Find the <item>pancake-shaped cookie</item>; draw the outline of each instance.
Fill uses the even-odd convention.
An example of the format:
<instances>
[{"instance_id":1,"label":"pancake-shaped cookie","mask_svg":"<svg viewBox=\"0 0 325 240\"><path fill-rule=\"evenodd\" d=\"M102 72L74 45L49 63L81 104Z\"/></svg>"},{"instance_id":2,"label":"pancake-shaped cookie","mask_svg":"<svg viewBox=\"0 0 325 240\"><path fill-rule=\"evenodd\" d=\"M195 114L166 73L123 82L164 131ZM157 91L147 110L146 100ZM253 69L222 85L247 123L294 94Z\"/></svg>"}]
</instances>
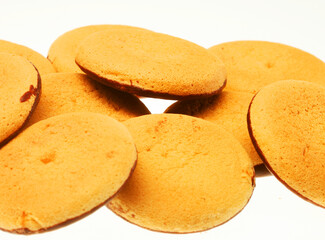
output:
<instances>
[{"instance_id":1,"label":"pancake-shaped cookie","mask_svg":"<svg viewBox=\"0 0 325 240\"><path fill-rule=\"evenodd\" d=\"M210 52L215 54L223 60L226 66L227 74L227 86L224 91L219 97L213 97L209 99L203 99L199 101L181 101L176 103L167 109L166 112L181 113L191 115L215 122L230 130L238 139L247 151L255 166L263 163L254 149L249 136L247 129L246 117L249 104L255 93L262 87L272 82L289 79L298 79L325 84L325 63L310 54L295 48L281 44L269 42L257 41L237 41L220 44L209 49Z\"/></svg>"},{"instance_id":2,"label":"pancake-shaped cookie","mask_svg":"<svg viewBox=\"0 0 325 240\"><path fill-rule=\"evenodd\" d=\"M27 129L0 150L0 193L1 197L0 206L0 229L15 233L25 234L41 232L60 227L79 219L105 204L120 188L128 178L136 164L137 154L133 139L124 125L105 115L93 113L70 113L47 119L36 124Z\"/></svg>"},{"instance_id":3,"label":"pancake-shaped cookie","mask_svg":"<svg viewBox=\"0 0 325 240\"><path fill-rule=\"evenodd\" d=\"M128 26L118 25L89 25L91 26L86 26L74 29L65 33L55 40L52 44L49 50L48 54L48 58L52 63L55 68L58 72L64 72L83 73L80 68L76 65L75 60L76 53L77 51L77 47L82 40L86 37L95 32L109 29L128 28L132 28Z\"/></svg>"},{"instance_id":4,"label":"pancake-shaped cookie","mask_svg":"<svg viewBox=\"0 0 325 240\"><path fill-rule=\"evenodd\" d=\"M248 124L253 143L268 169L285 185L291 190L303 198L322 207L325 207L325 166L324 162L325 154L325 88L320 85L303 81L287 80L289 81L280 81L267 86L257 93L250 105L248 116Z\"/></svg>"},{"instance_id":5,"label":"pancake-shaped cookie","mask_svg":"<svg viewBox=\"0 0 325 240\"><path fill-rule=\"evenodd\" d=\"M134 173L118 194L109 202L108 207L118 215L132 223L151 230L165 232L186 233L206 230L226 222L244 208L251 196L254 186L254 170L250 160L240 143L230 134L216 125L201 119L179 114L161 114L157 115L148 115L130 119L124 122L134 139L138 152L138 162Z\"/></svg>"},{"instance_id":6,"label":"pancake-shaped cookie","mask_svg":"<svg viewBox=\"0 0 325 240\"><path fill-rule=\"evenodd\" d=\"M262 41L235 41L221 44L212 47L208 50L217 56L225 63L227 71L227 89L245 92L249 92L254 94L263 87L271 83L281 80L295 79L300 80L310 81L321 84L325 84L325 63L311 54L296 48L284 44Z\"/></svg>"},{"instance_id":7,"label":"pancake-shaped cookie","mask_svg":"<svg viewBox=\"0 0 325 240\"><path fill-rule=\"evenodd\" d=\"M134 117L150 113L144 104L136 97L130 94L118 91L103 85L91 79L84 74L74 73L52 73L44 76L42 80L42 96L36 109L29 122L30 125L41 120L54 116L66 113L75 112L90 112L101 113L109 116L121 121Z\"/></svg>"},{"instance_id":8,"label":"pancake-shaped cookie","mask_svg":"<svg viewBox=\"0 0 325 240\"><path fill-rule=\"evenodd\" d=\"M142 96L155 97L170 99L194 98L205 96L214 95L221 91L225 85L226 77L226 73L224 65L220 60L206 49L188 41L167 35L141 29L129 28L131 29L123 29L107 30L94 33L89 36L82 41L79 46L76 57L76 62L82 70L96 80L115 88Z\"/></svg>"},{"instance_id":9,"label":"pancake-shaped cookie","mask_svg":"<svg viewBox=\"0 0 325 240\"><path fill-rule=\"evenodd\" d=\"M29 61L22 57L7 53L0 53L0 120L0 147L1 147L18 134L28 120L35 108L39 100L41 89L41 83L38 72L35 68Z\"/></svg>"},{"instance_id":10,"label":"pancake-shaped cookie","mask_svg":"<svg viewBox=\"0 0 325 240\"><path fill-rule=\"evenodd\" d=\"M37 69L39 73L41 76L45 74L56 72L54 68L50 62L45 57L31 49L27 47L10 42L2 40L0 40L0 52L4 52L9 53L27 58Z\"/></svg>"}]
</instances>

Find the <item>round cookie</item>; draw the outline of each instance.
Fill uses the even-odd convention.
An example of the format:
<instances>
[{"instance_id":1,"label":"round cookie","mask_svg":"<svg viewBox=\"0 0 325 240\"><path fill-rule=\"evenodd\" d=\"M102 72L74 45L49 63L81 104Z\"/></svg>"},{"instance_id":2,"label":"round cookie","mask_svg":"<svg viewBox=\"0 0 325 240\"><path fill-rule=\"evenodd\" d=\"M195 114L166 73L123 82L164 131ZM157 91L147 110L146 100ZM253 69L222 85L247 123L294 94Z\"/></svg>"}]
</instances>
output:
<instances>
[{"instance_id":1,"label":"round cookie","mask_svg":"<svg viewBox=\"0 0 325 240\"><path fill-rule=\"evenodd\" d=\"M74 29L65 33L55 40L52 44L49 50L48 54L48 58L52 63L55 68L58 72L64 72L83 73L83 71L77 66L75 62L75 58L77 51L77 47L82 40L86 37L95 32L110 29L128 28L132 28L132 27L120 25L89 25L91 26L86 26Z\"/></svg>"},{"instance_id":2,"label":"round cookie","mask_svg":"<svg viewBox=\"0 0 325 240\"><path fill-rule=\"evenodd\" d=\"M4 40L0 40L0 52L4 52L14 54L28 59L37 69L40 75L42 76L45 74L56 72L53 66L52 65L45 57L31 49L27 47L10 42Z\"/></svg>"},{"instance_id":3,"label":"round cookie","mask_svg":"<svg viewBox=\"0 0 325 240\"><path fill-rule=\"evenodd\" d=\"M29 61L22 57L7 53L0 53L0 96L1 94L0 103L0 148L4 145L19 133L28 120L35 108L39 100L41 89L41 83L39 75L36 69Z\"/></svg>"},{"instance_id":4,"label":"round cookie","mask_svg":"<svg viewBox=\"0 0 325 240\"><path fill-rule=\"evenodd\" d=\"M296 48L284 44L262 41L235 41L233 42L228 42L211 47L209 51L214 54L222 60L226 66L227 72L227 89L244 92L249 92L254 94L263 87L271 83L281 80L295 79L300 80L310 81L321 84L325 84L325 63L311 54Z\"/></svg>"},{"instance_id":5,"label":"round cookie","mask_svg":"<svg viewBox=\"0 0 325 240\"><path fill-rule=\"evenodd\" d=\"M285 45L277 43L258 41L236 41L221 44L210 48L209 51L224 61L227 72L227 86L220 96L196 101L181 101L174 104L166 110L166 112L187 114L202 118L222 125L225 129L229 129L237 138L247 151L255 166L263 164L252 144L247 129L246 116L250 101L256 92L262 87L272 82L287 79L300 79L325 84L325 63L319 59L301 50Z\"/></svg>"},{"instance_id":6,"label":"round cookie","mask_svg":"<svg viewBox=\"0 0 325 240\"><path fill-rule=\"evenodd\" d=\"M248 115L248 125L252 140L256 148L268 169L286 186L291 190L306 200L325 208L325 166L324 162L325 150L325 133L324 129L325 117L325 88L320 85L303 81L287 80L289 81L280 81L267 86L257 93L251 103Z\"/></svg>"},{"instance_id":7,"label":"round cookie","mask_svg":"<svg viewBox=\"0 0 325 240\"><path fill-rule=\"evenodd\" d=\"M216 57L204 48L185 40L167 35L141 29L116 29L97 32L92 34L86 38L80 43L76 57L76 62L82 70L96 80L115 88L142 96L155 97L170 99L197 98L198 97L214 95L221 91L226 82L226 74L224 64Z\"/></svg>"},{"instance_id":8,"label":"round cookie","mask_svg":"<svg viewBox=\"0 0 325 240\"><path fill-rule=\"evenodd\" d=\"M145 228L156 231L179 233L186 233L206 230L228 221L244 208L251 196L254 186L254 169L245 151L235 138L227 132L216 125L202 119L176 114L160 114L158 115L147 115L130 119L124 122L134 138L138 152L138 162L134 173L118 194L108 203L108 207L118 215L130 222Z\"/></svg>"},{"instance_id":9,"label":"round cookie","mask_svg":"<svg viewBox=\"0 0 325 240\"><path fill-rule=\"evenodd\" d=\"M29 125L44 119L61 114L73 112L92 112L101 113L109 116L121 121L134 117L150 113L144 104L136 97L130 94L118 91L114 89L105 86L91 79L84 74L74 73L54 73L43 76L42 96L36 109L29 122Z\"/></svg>"},{"instance_id":10,"label":"round cookie","mask_svg":"<svg viewBox=\"0 0 325 240\"><path fill-rule=\"evenodd\" d=\"M102 206L116 193L129 177L136 163L137 154L133 139L124 125L106 115L91 113L72 113L58 116L44 120L28 128L0 150L0 185L1 191L0 212L0 229L7 231L22 234L38 233L66 225L83 217Z\"/></svg>"}]
</instances>

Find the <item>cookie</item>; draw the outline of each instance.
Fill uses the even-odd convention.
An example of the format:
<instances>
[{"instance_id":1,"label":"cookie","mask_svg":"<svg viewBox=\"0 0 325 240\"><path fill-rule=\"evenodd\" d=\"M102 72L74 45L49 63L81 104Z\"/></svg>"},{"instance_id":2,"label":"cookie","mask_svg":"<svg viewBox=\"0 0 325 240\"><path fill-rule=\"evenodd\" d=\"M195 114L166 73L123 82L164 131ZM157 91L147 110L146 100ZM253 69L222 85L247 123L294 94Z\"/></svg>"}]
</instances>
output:
<instances>
[{"instance_id":1,"label":"cookie","mask_svg":"<svg viewBox=\"0 0 325 240\"><path fill-rule=\"evenodd\" d=\"M287 80L289 81L280 81L267 86L257 93L251 103L248 115L248 124L253 143L268 169L288 188L303 198L319 206L325 207L325 166L324 162L325 150L325 133L324 129L325 117L325 87L320 85L304 81Z\"/></svg>"},{"instance_id":2,"label":"cookie","mask_svg":"<svg viewBox=\"0 0 325 240\"><path fill-rule=\"evenodd\" d=\"M309 81L321 84L325 84L324 76L325 74L325 63L311 54L296 48L284 44L262 41L235 41L221 44L212 47L208 50L217 56L225 63L227 71L227 89L244 92L248 92L254 94L263 87L271 83L281 80L286 80L293 79Z\"/></svg>"},{"instance_id":3,"label":"cookie","mask_svg":"<svg viewBox=\"0 0 325 240\"><path fill-rule=\"evenodd\" d=\"M209 98L193 100L181 100L171 105L165 112L168 113L177 113L184 114L204 119L215 123L231 132L239 141L245 149L250 157L254 165L261 165L262 161L255 150L255 149L251 142L247 127L247 116L248 106L253 96L251 93L231 91L224 90L223 92L218 95Z\"/></svg>"},{"instance_id":4,"label":"cookie","mask_svg":"<svg viewBox=\"0 0 325 240\"><path fill-rule=\"evenodd\" d=\"M132 223L151 230L165 232L186 233L206 230L228 221L244 208L251 196L254 186L254 170L247 154L238 141L230 134L216 125L201 119L179 114L160 114L156 115L147 115L130 119L124 122L134 138L138 152L138 162L134 173L118 194L108 203L108 207L118 215Z\"/></svg>"},{"instance_id":5,"label":"cookie","mask_svg":"<svg viewBox=\"0 0 325 240\"><path fill-rule=\"evenodd\" d=\"M54 68L50 62L44 57L42 55L27 47L10 42L2 40L0 40L0 52L4 52L9 53L27 58L37 69L39 73L41 76L45 74L56 72Z\"/></svg>"},{"instance_id":6,"label":"cookie","mask_svg":"<svg viewBox=\"0 0 325 240\"><path fill-rule=\"evenodd\" d=\"M39 104L31 118L29 123L30 125L41 120L54 116L66 113L75 112L92 112L101 113L109 116L121 121L134 117L150 113L144 104L136 97L130 94L121 92L103 85L91 79L84 74L74 73L54 73L43 76L43 81L42 96Z\"/></svg>"},{"instance_id":7,"label":"cookie","mask_svg":"<svg viewBox=\"0 0 325 240\"><path fill-rule=\"evenodd\" d=\"M64 72L83 73L83 71L76 65L75 60L77 49L78 44L86 37L95 32L109 29L130 28L129 26L117 25L89 25L91 26L86 26L74 29L65 33L55 40L52 44L49 50L48 54L48 58L52 63L55 68L58 72Z\"/></svg>"},{"instance_id":8,"label":"cookie","mask_svg":"<svg viewBox=\"0 0 325 240\"><path fill-rule=\"evenodd\" d=\"M41 89L41 81L38 73L34 66L29 61L22 57L7 53L0 53L0 108L0 148L4 145L19 133L27 122L35 108L39 100Z\"/></svg>"},{"instance_id":9,"label":"cookie","mask_svg":"<svg viewBox=\"0 0 325 240\"><path fill-rule=\"evenodd\" d=\"M66 225L83 217L105 204L120 188L128 178L136 164L137 154L133 139L124 125L105 115L93 113L72 113L53 117L40 122L28 128L0 150L0 185L1 191L0 212L0 229L14 233L25 234L42 232Z\"/></svg>"},{"instance_id":10,"label":"cookie","mask_svg":"<svg viewBox=\"0 0 325 240\"><path fill-rule=\"evenodd\" d=\"M204 48L185 40L167 35L141 29L129 29L121 29L107 30L94 33L89 36L82 41L79 46L76 57L76 62L82 70L96 80L115 88L142 96L155 97L170 99L194 98L218 94L226 84L226 74L224 64L216 57Z\"/></svg>"},{"instance_id":11,"label":"cookie","mask_svg":"<svg viewBox=\"0 0 325 240\"><path fill-rule=\"evenodd\" d=\"M245 148L253 162L255 166L264 164L254 149L249 136L247 128L246 117L249 104L255 93L262 87L272 82L287 79L300 79L325 84L325 63L310 54L298 49L292 47L277 43L258 41L237 41L220 44L208 49L211 53L215 54L224 61L227 71L227 86L224 91L219 97L214 97L200 101L182 101L173 105L166 110L166 112L181 113L187 114L202 118L220 124L233 133Z\"/></svg>"}]
</instances>

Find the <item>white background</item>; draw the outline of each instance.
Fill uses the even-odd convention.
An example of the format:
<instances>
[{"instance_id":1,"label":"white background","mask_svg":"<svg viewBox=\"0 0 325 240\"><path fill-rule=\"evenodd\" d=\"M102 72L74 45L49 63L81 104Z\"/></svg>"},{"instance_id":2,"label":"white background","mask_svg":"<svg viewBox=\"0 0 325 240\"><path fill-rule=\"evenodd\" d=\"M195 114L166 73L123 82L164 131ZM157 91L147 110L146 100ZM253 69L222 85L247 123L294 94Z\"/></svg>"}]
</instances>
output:
<instances>
[{"instance_id":1,"label":"white background","mask_svg":"<svg viewBox=\"0 0 325 240\"><path fill-rule=\"evenodd\" d=\"M124 24L142 27L184 38L206 47L227 41L240 40L266 40L284 43L306 50L325 61L325 1L320 0L304 1L300 0L244 1L189 1L155 1L74 1L8 1L0 0L0 38L28 46L46 56L50 45L60 34L77 27L93 24ZM126 222L112 213L104 207L88 217L78 222L55 231L42 234L29 236L28 240L41 239L146 239L262 239L325 239L325 210L301 199L282 186L274 177L257 178L257 185L251 200L245 209L237 216L226 224L208 231L200 233L180 235L151 232ZM172 101L145 99L145 103L153 113L163 112ZM24 236L0 232L0 240L22 239Z\"/></svg>"}]
</instances>

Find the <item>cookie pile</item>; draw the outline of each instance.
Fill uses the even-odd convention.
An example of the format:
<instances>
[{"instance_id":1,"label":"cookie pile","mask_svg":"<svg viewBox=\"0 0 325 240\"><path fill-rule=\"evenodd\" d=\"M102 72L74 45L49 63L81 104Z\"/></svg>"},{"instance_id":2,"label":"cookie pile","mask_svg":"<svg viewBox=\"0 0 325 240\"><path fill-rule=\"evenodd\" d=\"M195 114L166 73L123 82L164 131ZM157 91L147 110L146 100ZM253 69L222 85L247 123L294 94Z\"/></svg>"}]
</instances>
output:
<instances>
[{"instance_id":1,"label":"cookie pile","mask_svg":"<svg viewBox=\"0 0 325 240\"><path fill-rule=\"evenodd\" d=\"M97 25L78 28L63 34L51 45L47 59L27 47L0 40L0 91L1 95L0 124L0 229L14 233L26 234L44 232L69 224L89 214L104 205L129 222L151 230L172 233L189 233L207 230L227 222L241 211L251 198L255 185L255 171L266 165L269 171L295 193L318 206L325 207L325 136L325 63L308 53L283 44L259 41L239 41L220 44L208 49L182 39L140 28L118 25ZM178 100L162 114L151 114L138 96Z\"/></svg>"}]
</instances>

